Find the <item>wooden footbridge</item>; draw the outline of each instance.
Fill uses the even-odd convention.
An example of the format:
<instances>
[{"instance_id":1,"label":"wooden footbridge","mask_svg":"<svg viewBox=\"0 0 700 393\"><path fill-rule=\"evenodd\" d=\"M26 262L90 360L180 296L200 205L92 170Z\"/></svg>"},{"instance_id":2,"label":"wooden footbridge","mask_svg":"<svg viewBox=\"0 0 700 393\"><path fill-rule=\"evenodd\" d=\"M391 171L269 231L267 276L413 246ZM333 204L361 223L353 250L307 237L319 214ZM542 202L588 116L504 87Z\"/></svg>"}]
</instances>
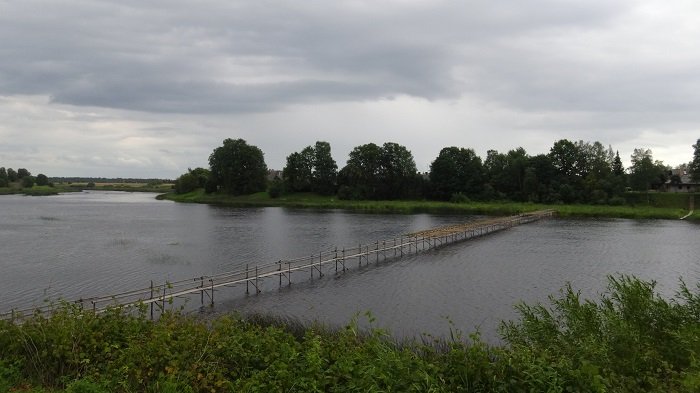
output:
<instances>
[{"instance_id":1,"label":"wooden footbridge","mask_svg":"<svg viewBox=\"0 0 700 393\"><path fill-rule=\"evenodd\" d=\"M336 274L344 272L352 267L417 253L452 243L477 238L515 226L554 216L554 210L544 210L513 216L481 219L460 224L436 228L408 234L395 238L349 248L337 249L299 258L251 266L223 273L158 284L151 282L148 287L105 296L82 298L72 302L84 308L100 312L113 306L132 307L142 305L149 308L152 319L156 313L164 312L175 299L190 298L198 295L201 305L214 304L216 289L245 286L245 294L261 292L263 281L276 280L279 287L331 273ZM51 313L52 305L14 310L0 314L1 319L16 319L39 313Z\"/></svg>"}]
</instances>

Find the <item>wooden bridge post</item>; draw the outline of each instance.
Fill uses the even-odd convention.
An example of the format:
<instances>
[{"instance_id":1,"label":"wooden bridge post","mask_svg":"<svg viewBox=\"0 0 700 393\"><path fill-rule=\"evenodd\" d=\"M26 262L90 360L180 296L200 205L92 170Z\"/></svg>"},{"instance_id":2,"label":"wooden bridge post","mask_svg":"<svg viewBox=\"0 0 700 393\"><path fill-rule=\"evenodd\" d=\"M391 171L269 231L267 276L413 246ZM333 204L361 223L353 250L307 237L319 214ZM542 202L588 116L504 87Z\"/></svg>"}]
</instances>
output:
<instances>
[{"instance_id":1,"label":"wooden bridge post","mask_svg":"<svg viewBox=\"0 0 700 393\"><path fill-rule=\"evenodd\" d=\"M288 264L288 286L291 286L291 261L286 263Z\"/></svg>"},{"instance_id":2,"label":"wooden bridge post","mask_svg":"<svg viewBox=\"0 0 700 393\"><path fill-rule=\"evenodd\" d=\"M165 300L166 294L167 282L163 287L162 305L162 313L166 312L165 311Z\"/></svg>"},{"instance_id":3,"label":"wooden bridge post","mask_svg":"<svg viewBox=\"0 0 700 393\"><path fill-rule=\"evenodd\" d=\"M150 316L152 321L154 317L154 304L153 300L154 292L153 282L151 279L150 284Z\"/></svg>"},{"instance_id":4,"label":"wooden bridge post","mask_svg":"<svg viewBox=\"0 0 700 393\"><path fill-rule=\"evenodd\" d=\"M335 264L335 271L337 274L338 270L338 259L337 246L335 249L335 258L334 256Z\"/></svg>"},{"instance_id":5,"label":"wooden bridge post","mask_svg":"<svg viewBox=\"0 0 700 393\"><path fill-rule=\"evenodd\" d=\"M376 243L375 252L375 256L376 258L375 263L378 263L379 246L379 242L377 239Z\"/></svg>"},{"instance_id":6,"label":"wooden bridge post","mask_svg":"<svg viewBox=\"0 0 700 393\"><path fill-rule=\"evenodd\" d=\"M256 295L261 292L258 285L259 284L258 279L258 265L256 265L255 268L255 279Z\"/></svg>"},{"instance_id":7,"label":"wooden bridge post","mask_svg":"<svg viewBox=\"0 0 700 393\"><path fill-rule=\"evenodd\" d=\"M214 304L214 282L213 278L210 278L211 286L211 306L215 305Z\"/></svg>"},{"instance_id":8,"label":"wooden bridge post","mask_svg":"<svg viewBox=\"0 0 700 393\"><path fill-rule=\"evenodd\" d=\"M323 277L322 268L322 254L323 253L319 252L319 278Z\"/></svg>"},{"instance_id":9,"label":"wooden bridge post","mask_svg":"<svg viewBox=\"0 0 700 393\"><path fill-rule=\"evenodd\" d=\"M202 289L200 292L200 302L203 307L204 295L204 291L203 276L201 276L200 279L201 281L200 286Z\"/></svg>"},{"instance_id":10,"label":"wooden bridge post","mask_svg":"<svg viewBox=\"0 0 700 393\"><path fill-rule=\"evenodd\" d=\"M361 244L358 244L358 267L361 267L362 249L362 248Z\"/></svg>"},{"instance_id":11,"label":"wooden bridge post","mask_svg":"<svg viewBox=\"0 0 700 393\"><path fill-rule=\"evenodd\" d=\"M342 270L344 273L346 269L345 266L345 250L343 247L342 252L342 264L343 268Z\"/></svg>"},{"instance_id":12,"label":"wooden bridge post","mask_svg":"<svg viewBox=\"0 0 700 393\"><path fill-rule=\"evenodd\" d=\"M279 273L278 275L279 277L279 287L281 287L282 281L282 272L281 274L282 268L282 262L280 259L278 263L279 265L278 269Z\"/></svg>"},{"instance_id":13,"label":"wooden bridge post","mask_svg":"<svg viewBox=\"0 0 700 393\"><path fill-rule=\"evenodd\" d=\"M249 293L249 276L248 269L249 271L249 266L250 265L246 264L246 295L250 294Z\"/></svg>"}]
</instances>

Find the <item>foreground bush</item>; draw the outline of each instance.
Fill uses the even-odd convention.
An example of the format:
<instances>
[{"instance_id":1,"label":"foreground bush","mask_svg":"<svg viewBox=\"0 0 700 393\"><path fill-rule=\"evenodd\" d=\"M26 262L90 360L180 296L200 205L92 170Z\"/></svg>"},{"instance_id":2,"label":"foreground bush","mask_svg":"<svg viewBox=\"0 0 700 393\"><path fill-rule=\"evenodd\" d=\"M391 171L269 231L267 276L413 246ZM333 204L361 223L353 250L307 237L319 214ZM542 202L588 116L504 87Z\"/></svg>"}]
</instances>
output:
<instances>
[{"instance_id":1,"label":"foreground bush","mask_svg":"<svg viewBox=\"0 0 700 393\"><path fill-rule=\"evenodd\" d=\"M97 316L66 304L48 318L34 316L21 323L0 322L0 391L131 392L167 392L312 391L479 392L527 392L531 391L576 392L698 391L700 387L700 296L697 288L691 291L683 282L676 298L666 301L655 290L654 283L627 277L610 277L608 291L597 301L584 300L568 285L558 297L551 297L551 305L519 305L520 320L502 324L503 346L488 346L473 334L467 341L457 332L448 340L429 343L394 343L379 330L360 334L355 323L335 332L317 328L300 329L288 324L226 316L209 322L177 314L167 314L153 323L142 314L132 316L116 309Z\"/></svg>"}]
</instances>

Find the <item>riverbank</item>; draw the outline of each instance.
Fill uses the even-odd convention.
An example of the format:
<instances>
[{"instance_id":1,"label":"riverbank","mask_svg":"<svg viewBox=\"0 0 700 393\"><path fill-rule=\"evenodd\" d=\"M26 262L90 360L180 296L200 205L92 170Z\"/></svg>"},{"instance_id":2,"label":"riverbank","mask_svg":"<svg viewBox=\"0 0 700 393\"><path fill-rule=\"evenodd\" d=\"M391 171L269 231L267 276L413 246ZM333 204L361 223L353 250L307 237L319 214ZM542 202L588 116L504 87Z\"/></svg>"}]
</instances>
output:
<instances>
[{"instance_id":1,"label":"riverbank","mask_svg":"<svg viewBox=\"0 0 700 393\"><path fill-rule=\"evenodd\" d=\"M0 320L0 391L55 392L101 392L124 391L155 392L310 391L488 392L492 391L691 392L700 387L700 365L695 361L700 355L699 290L682 285L674 299L667 300L656 292L654 283L621 276L609 278L608 289L599 299L585 300L568 285L547 305L518 305L519 319L501 324L502 346L488 346L475 334L465 336L455 327L448 338L424 337L419 341L397 342L379 329L360 330L357 320L340 329L301 325L273 318L242 319L232 314L208 321L176 313L166 314L154 323L146 318L145 307L134 315L115 308L99 315L64 303L48 318L36 315L20 323ZM372 324L372 315L365 315L362 322Z\"/></svg>"},{"instance_id":2,"label":"riverbank","mask_svg":"<svg viewBox=\"0 0 700 393\"><path fill-rule=\"evenodd\" d=\"M73 183L69 184L58 184L51 186L35 186L27 188L22 187L17 184L10 187L0 187L0 195L16 195L39 196L48 196L71 192L81 192L85 190L104 191L146 192L161 193L172 191L172 184L161 184L157 185L142 183L97 183L93 184L83 183Z\"/></svg>"},{"instance_id":3,"label":"riverbank","mask_svg":"<svg viewBox=\"0 0 700 393\"><path fill-rule=\"evenodd\" d=\"M340 200L333 196L324 196L308 193L300 193L271 198L264 192L243 196L235 196L220 194L205 194L202 189L185 194L170 193L157 196L158 198L179 202L212 204L239 207L269 207L273 206L297 208L332 209L344 209L378 213L418 213L484 215L511 215L549 209L555 210L560 217L592 217L646 219L679 219L688 214L687 208L676 207L681 203L658 203L655 205L633 193L633 203L619 206L601 205L555 205L498 201L457 203L434 201L408 201L404 200L386 201L366 201ZM690 220L700 220L700 212L696 212L686 219Z\"/></svg>"}]
</instances>

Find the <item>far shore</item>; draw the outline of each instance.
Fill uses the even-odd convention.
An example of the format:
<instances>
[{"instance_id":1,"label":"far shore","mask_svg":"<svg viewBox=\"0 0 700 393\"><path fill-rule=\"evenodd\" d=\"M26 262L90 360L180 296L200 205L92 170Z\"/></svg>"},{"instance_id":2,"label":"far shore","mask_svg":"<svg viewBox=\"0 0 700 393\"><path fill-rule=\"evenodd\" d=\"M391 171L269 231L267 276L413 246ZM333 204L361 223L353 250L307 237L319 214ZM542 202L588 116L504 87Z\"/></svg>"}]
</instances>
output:
<instances>
[{"instance_id":1,"label":"far shore","mask_svg":"<svg viewBox=\"0 0 700 393\"><path fill-rule=\"evenodd\" d=\"M512 215L547 209L554 209L560 217L630 218L637 219L680 219L686 216L686 220L700 220L700 213L689 214L689 209L676 206L654 206L651 198L640 198L638 193L633 195L627 200L641 200L646 202L613 206L609 205L559 204L543 204L520 202L501 201L453 203L436 201L412 200L373 201L365 200L341 200L334 196L325 196L309 193L298 193L284 195L273 199L265 192L241 196L235 196L216 193L207 194L202 189L184 194L169 193L158 195L158 199L187 203L196 203L240 207L281 207L323 209L344 209L375 213L426 213L480 215Z\"/></svg>"}]
</instances>

